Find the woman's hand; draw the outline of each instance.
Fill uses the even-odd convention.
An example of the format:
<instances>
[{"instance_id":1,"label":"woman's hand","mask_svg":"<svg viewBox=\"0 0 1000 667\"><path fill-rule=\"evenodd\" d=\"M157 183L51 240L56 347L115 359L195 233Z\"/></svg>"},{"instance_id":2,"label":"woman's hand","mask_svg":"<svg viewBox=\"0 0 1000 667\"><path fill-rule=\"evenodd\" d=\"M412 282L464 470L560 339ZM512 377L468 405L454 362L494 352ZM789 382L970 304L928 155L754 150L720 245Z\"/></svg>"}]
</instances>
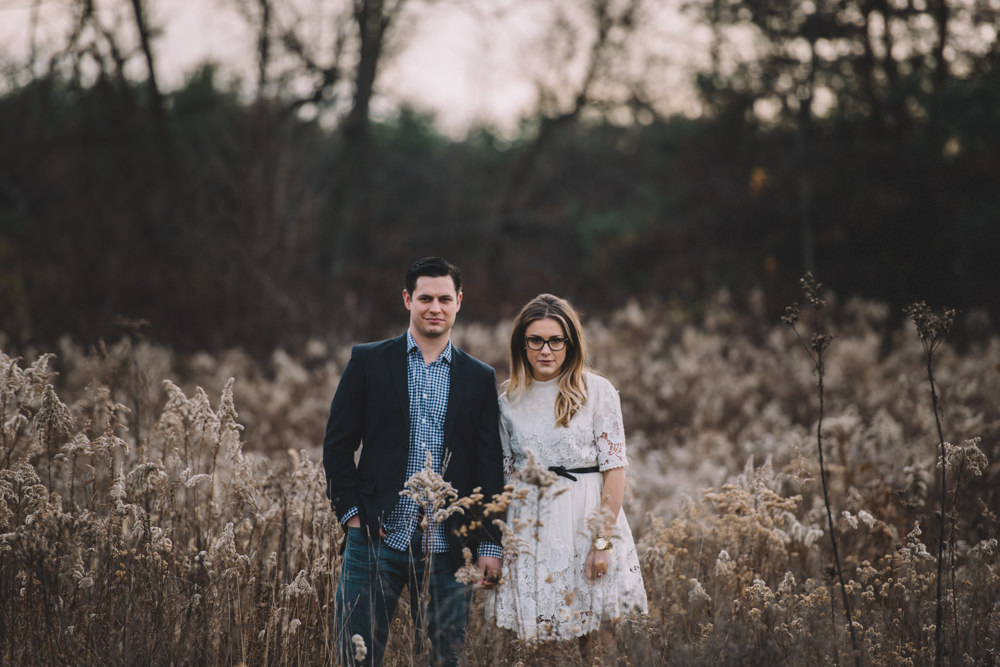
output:
<instances>
[{"instance_id":1,"label":"woman's hand","mask_svg":"<svg viewBox=\"0 0 1000 667\"><path fill-rule=\"evenodd\" d=\"M603 577L608 571L610 563L610 554L609 550L598 550L592 547L588 554L585 565L585 575L591 579L595 579Z\"/></svg>"}]
</instances>

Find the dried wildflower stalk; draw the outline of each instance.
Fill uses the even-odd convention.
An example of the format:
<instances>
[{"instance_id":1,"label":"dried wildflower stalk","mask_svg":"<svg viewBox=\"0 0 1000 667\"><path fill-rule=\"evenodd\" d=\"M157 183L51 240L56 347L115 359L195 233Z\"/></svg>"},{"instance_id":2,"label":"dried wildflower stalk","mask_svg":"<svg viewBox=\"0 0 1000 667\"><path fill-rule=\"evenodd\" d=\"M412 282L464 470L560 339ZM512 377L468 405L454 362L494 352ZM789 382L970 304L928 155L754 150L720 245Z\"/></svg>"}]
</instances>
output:
<instances>
[{"instance_id":1,"label":"dried wildflower stalk","mask_svg":"<svg viewBox=\"0 0 1000 667\"><path fill-rule=\"evenodd\" d=\"M782 321L791 328L813 362L816 375L819 400L819 412L816 431L818 456L823 495L832 549L850 637L855 664L860 666L860 655L837 543L828 489L823 453L822 427L824 414L824 383L825 367L824 353L832 341L832 336L824 331L822 316L826 303L822 295L822 284L817 281L811 273L807 272L800 280L800 284L810 305L813 318L813 333L808 344L801 336L796 326L800 315L799 306L795 303L788 307Z\"/></svg>"},{"instance_id":2,"label":"dried wildflower stalk","mask_svg":"<svg viewBox=\"0 0 1000 667\"><path fill-rule=\"evenodd\" d=\"M948 308L936 313L922 301L910 305L903 310L916 326L918 336L924 349L927 375L931 393L932 404L938 436L938 448L941 462L939 524L935 626L935 665L942 664L944 649L942 587L943 559L945 544L945 525L947 513L947 480L946 449L940 417L940 406L933 373L933 355L953 326L956 313L955 309Z\"/></svg>"},{"instance_id":3,"label":"dried wildflower stalk","mask_svg":"<svg viewBox=\"0 0 1000 667\"><path fill-rule=\"evenodd\" d=\"M482 497L478 490L468 497L459 498L456 489L433 469L433 456L428 451L424 468L410 477L398 495L411 498L422 510L420 517L420 526L425 540L429 539L432 524L442 523L455 513L462 514L475 503L481 501ZM419 607L416 621L421 631L419 635L419 645L413 649L423 658L429 655L431 647L429 633L427 629L429 620L430 586L430 574L436 554L426 549L426 575L423 579L418 599ZM442 471L447 467L450 453L446 451L442 461Z\"/></svg>"}]
</instances>

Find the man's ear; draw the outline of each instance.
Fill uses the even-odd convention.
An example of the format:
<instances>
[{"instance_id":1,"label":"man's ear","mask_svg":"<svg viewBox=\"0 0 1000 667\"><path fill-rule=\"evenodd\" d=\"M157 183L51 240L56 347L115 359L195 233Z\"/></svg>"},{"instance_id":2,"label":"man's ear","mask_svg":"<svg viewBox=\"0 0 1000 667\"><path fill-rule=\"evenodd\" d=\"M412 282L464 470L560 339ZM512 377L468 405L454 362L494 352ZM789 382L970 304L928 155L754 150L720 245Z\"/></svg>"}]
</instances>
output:
<instances>
[{"instance_id":1,"label":"man's ear","mask_svg":"<svg viewBox=\"0 0 1000 667\"><path fill-rule=\"evenodd\" d=\"M411 299L410 295L405 288L402 292L402 296L405 308L409 311L411 308Z\"/></svg>"},{"instance_id":2,"label":"man's ear","mask_svg":"<svg viewBox=\"0 0 1000 667\"><path fill-rule=\"evenodd\" d=\"M460 310L463 297L463 294L460 290L457 294L456 299L456 312Z\"/></svg>"}]
</instances>

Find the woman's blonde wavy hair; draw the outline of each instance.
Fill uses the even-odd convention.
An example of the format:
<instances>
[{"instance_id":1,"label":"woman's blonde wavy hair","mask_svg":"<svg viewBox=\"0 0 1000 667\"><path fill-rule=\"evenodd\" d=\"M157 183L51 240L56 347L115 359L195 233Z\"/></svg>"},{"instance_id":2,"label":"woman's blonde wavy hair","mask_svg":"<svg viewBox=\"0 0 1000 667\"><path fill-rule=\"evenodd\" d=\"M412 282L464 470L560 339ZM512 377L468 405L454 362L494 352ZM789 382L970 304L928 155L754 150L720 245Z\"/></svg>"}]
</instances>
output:
<instances>
[{"instance_id":1,"label":"woman's blonde wavy hair","mask_svg":"<svg viewBox=\"0 0 1000 667\"><path fill-rule=\"evenodd\" d=\"M529 325L536 321L548 318L560 324L567 339L565 359L558 377L558 394L554 410L556 423L565 427L586 402L588 397L586 384L583 376L587 355L586 345L578 315L567 301L553 295L544 293L537 296L524 306L514 321L508 350L510 378L505 384L508 400L515 402L533 381L526 351L525 332Z\"/></svg>"}]
</instances>

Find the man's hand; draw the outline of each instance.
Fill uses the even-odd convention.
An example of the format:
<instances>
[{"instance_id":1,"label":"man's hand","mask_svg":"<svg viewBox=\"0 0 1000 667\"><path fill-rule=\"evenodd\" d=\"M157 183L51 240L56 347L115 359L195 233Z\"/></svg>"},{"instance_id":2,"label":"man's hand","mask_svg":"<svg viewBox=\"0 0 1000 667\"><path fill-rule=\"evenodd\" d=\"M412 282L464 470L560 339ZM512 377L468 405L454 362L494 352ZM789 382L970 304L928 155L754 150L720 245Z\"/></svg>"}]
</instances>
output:
<instances>
[{"instance_id":1,"label":"man's hand","mask_svg":"<svg viewBox=\"0 0 1000 667\"><path fill-rule=\"evenodd\" d=\"M481 574L481 578L479 584L485 588L494 588L499 581L501 575L502 559L488 556L480 556L477 560L477 566Z\"/></svg>"},{"instance_id":2,"label":"man's hand","mask_svg":"<svg viewBox=\"0 0 1000 667\"><path fill-rule=\"evenodd\" d=\"M345 525L345 528L361 528L361 521L359 516L355 515L348 520ZM383 528L379 528L380 537L385 538L386 534Z\"/></svg>"}]
</instances>

